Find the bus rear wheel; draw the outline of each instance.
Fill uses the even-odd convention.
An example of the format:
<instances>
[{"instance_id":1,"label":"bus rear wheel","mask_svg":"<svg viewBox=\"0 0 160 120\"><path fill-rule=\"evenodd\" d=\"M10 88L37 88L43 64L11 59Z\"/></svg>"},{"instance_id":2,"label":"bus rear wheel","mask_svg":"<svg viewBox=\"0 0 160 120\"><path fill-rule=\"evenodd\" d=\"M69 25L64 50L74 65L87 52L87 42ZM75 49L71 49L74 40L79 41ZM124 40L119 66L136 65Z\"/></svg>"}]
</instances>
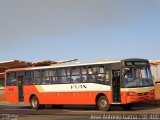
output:
<instances>
[{"instance_id":1,"label":"bus rear wheel","mask_svg":"<svg viewBox=\"0 0 160 120\"><path fill-rule=\"evenodd\" d=\"M38 109L42 106L39 104L39 101L37 97L35 96L33 96L30 101L31 105L31 108L34 109Z\"/></svg>"},{"instance_id":2,"label":"bus rear wheel","mask_svg":"<svg viewBox=\"0 0 160 120\"><path fill-rule=\"evenodd\" d=\"M106 96L101 96L101 98L100 96L97 102L97 103L99 110L104 111L108 111L110 107L109 101L108 100Z\"/></svg>"}]
</instances>

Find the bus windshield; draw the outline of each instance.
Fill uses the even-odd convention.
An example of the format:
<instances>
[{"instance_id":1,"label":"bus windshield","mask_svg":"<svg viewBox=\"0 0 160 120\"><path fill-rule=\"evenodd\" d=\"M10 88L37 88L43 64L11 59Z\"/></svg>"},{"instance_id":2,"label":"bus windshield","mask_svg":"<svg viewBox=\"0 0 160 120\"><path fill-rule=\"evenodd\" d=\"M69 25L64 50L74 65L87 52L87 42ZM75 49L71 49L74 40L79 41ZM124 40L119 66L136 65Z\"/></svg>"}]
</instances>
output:
<instances>
[{"instance_id":1,"label":"bus windshield","mask_svg":"<svg viewBox=\"0 0 160 120\"><path fill-rule=\"evenodd\" d=\"M153 81L151 71L149 67L136 67L130 68L132 67L126 67L128 68L124 68L124 72L123 73L124 77L124 81L123 84L124 82L124 86L125 88L134 87L142 87L153 86Z\"/></svg>"}]
</instances>

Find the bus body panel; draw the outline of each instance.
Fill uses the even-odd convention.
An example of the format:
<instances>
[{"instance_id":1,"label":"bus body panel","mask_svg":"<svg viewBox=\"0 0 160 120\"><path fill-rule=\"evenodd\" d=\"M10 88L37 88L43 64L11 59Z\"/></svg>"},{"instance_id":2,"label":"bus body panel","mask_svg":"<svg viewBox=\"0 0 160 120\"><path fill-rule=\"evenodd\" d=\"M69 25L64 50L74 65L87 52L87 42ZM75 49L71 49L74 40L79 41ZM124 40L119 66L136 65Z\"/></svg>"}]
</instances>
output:
<instances>
[{"instance_id":1,"label":"bus body panel","mask_svg":"<svg viewBox=\"0 0 160 120\"><path fill-rule=\"evenodd\" d=\"M112 98L112 93L109 91L95 91L77 92L53 92L55 91L49 92L41 92L37 90L36 86L32 85L33 86L24 86L24 102L25 104L29 104L30 103L30 99L31 95L34 95L38 97L40 105L41 104L71 104L69 105L80 104L95 105L96 103L96 96L99 94L104 94L108 99L110 104L112 104L113 103ZM154 95L155 94L151 92L154 90L154 87L145 87L141 88L122 88L121 91L121 104L137 103L142 102L148 101L152 101L155 99ZM137 94L132 95L128 95L129 92L134 92ZM47 88L47 85L46 86Z\"/></svg>"},{"instance_id":2,"label":"bus body panel","mask_svg":"<svg viewBox=\"0 0 160 120\"><path fill-rule=\"evenodd\" d=\"M6 101L7 101L17 104L19 103L18 88L17 86L16 86L7 86L5 87Z\"/></svg>"},{"instance_id":3,"label":"bus body panel","mask_svg":"<svg viewBox=\"0 0 160 120\"><path fill-rule=\"evenodd\" d=\"M30 103L30 99L31 95L35 95L38 96L39 94L39 93L35 86L33 85L25 85L23 86L24 96L24 102L25 104L29 104Z\"/></svg>"},{"instance_id":4,"label":"bus body panel","mask_svg":"<svg viewBox=\"0 0 160 120\"><path fill-rule=\"evenodd\" d=\"M78 105L82 104L95 105L96 103L96 98L98 94L104 94L108 99L110 104L112 103L111 94L111 92L109 91L84 91L86 92L82 91L64 92L65 91L61 92L60 91L58 92L52 91L48 92L44 92L38 91L37 87L34 85L30 86L24 86L24 102L25 104L29 104L30 103L30 99L32 95L34 95L38 97L40 105L41 104L71 104L69 105L74 104L80 104ZM45 85L47 89L47 86L51 86L49 85ZM42 85L38 85L39 87ZM61 90L61 88L58 89ZM52 86L54 86L53 84Z\"/></svg>"}]
</instances>

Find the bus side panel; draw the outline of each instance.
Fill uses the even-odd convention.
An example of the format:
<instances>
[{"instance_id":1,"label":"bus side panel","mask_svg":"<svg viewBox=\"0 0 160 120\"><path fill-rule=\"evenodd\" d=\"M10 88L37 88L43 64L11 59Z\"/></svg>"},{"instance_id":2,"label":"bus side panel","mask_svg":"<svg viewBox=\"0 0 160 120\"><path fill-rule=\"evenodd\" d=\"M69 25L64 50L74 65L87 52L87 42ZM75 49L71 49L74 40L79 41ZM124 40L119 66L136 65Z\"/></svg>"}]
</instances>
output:
<instances>
[{"instance_id":1,"label":"bus side panel","mask_svg":"<svg viewBox=\"0 0 160 120\"><path fill-rule=\"evenodd\" d=\"M106 92L104 93L108 99L110 105L111 104L113 103L112 97L112 93L108 91L109 92Z\"/></svg>"},{"instance_id":2,"label":"bus side panel","mask_svg":"<svg viewBox=\"0 0 160 120\"><path fill-rule=\"evenodd\" d=\"M24 102L25 104L29 104L30 102L30 96L32 95L36 95L38 97L40 105L41 104L84 104L95 105L96 103L96 96L100 93L101 93L105 94L108 98L110 104L112 101L111 97L111 93L109 92L38 92L38 91L34 85L30 85L32 86L24 86L23 91L24 89Z\"/></svg>"},{"instance_id":3,"label":"bus side panel","mask_svg":"<svg viewBox=\"0 0 160 120\"><path fill-rule=\"evenodd\" d=\"M69 105L80 104L78 105L82 104L95 105L96 103L96 96L100 93L96 92L85 92L81 93L41 93L37 94L37 96L39 99L40 104L71 104ZM109 103L111 103L111 99L109 99Z\"/></svg>"},{"instance_id":4,"label":"bus side panel","mask_svg":"<svg viewBox=\"0 0 160 120\"><path fill-rule=\"evenodd\" d=\"M121 104L127 104L127 92L123 91L121 91Z\"/></svg>"},{"instance_id":5,"label":"bus side panel","mask_svg":"<svg viewBox=\"0 0 160 120\"><path fill-rule=\"evenodd\" d=\"M6 94L5 92L6 96L6 101L11 102L17 104L18 104L19 100L18 93L18 87L16 86L6 86L5 89Z\"/></svg>"},{"instance_id":6,"label":"bus side panel","mask_svg":"<svg viewBox=\"0 0 160 120\"><path fill-rule=\"evenodd\" d=\"M77 104L81 105L82 104L95 105L96 103L96 96L100 93L98 92L72 92L74 93L68 92L68 93L66 92L64 93L39 93L38 96L40 103L41 104L68 104L72 105ZM110 104L111 102L110 92L105 93L107 92L103 93L104 94L106 94L107 98L108 96L109 102Z\"/></svg>"},{"instance_id":7,"label":"bus side panel","mask_svg":"<svg viewBox=\"0 0 160 120\"><path fill-rule=\"evenodd\" d=\"M64 93L40 93L42 94L38 97L41 98L40 101L43 104L49 104L47 103L52 104L74 104L72 105L77 104L89 104L94 105L95 103L95 97L97 93L95 92L74 92L72 93L68 92L68 93L66 92Z\"/></svg>"},{"instance_id":8,"label":"bus side panel","mask_svg":"<svg viewBox=\"0 0 160 120\"><path fill-rule=\"evenodd\" d=\"M29 104L30 103L30 99L31 95L36 95L38 98L39 94L39 93L34 85L27 85L29 86L25 85L23 86L24 100L24 104Z\"/></svg>"}]
</instances>

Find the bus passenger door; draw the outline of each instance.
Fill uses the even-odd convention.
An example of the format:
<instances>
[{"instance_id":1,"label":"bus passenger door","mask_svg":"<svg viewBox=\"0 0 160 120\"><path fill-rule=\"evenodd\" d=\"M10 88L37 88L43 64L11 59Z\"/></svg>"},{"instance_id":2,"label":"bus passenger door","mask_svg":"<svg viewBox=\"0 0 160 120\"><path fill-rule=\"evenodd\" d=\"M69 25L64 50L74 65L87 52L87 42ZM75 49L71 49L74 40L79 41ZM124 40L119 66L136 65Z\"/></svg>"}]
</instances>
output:
<instances>
[{"instance_id":1,"label":"bus passenger door","mask_svg":"<svg viewBox=\"0 0 160 120\"><path fill-rule=\"evenodd\" d=\"M112 99L114 103L119 102L121 102L120 95L120 70L112 70Z\"/></svg>"},{"instance_id":2,"label":"bus passenger door","mask_svg":"<svg viewBox=\"0 0 160 120\"><path fill-rule=\"evenodd\" d=\"M23 76L18 76L18 90L19 102L24 100L23 91L23 82L24 84L23 80Z\"/></svg>"}]
</instances>

